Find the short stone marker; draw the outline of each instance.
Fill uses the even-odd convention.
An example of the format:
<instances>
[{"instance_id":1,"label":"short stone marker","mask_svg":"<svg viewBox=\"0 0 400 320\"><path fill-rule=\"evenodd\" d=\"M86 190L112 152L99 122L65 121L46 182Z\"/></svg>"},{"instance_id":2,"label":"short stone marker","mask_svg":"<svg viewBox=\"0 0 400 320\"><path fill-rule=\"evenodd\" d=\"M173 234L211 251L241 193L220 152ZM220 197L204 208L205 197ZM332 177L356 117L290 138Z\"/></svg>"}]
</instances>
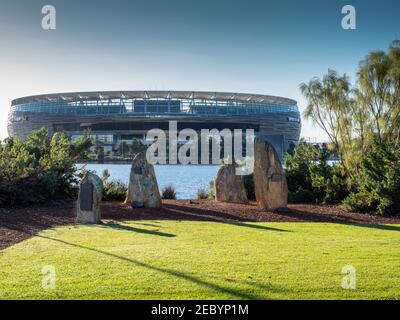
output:
<instances>
[{"instance_id":1,"label":"short stone marker","mask_svg":"<svg viewBox=\"0 0 400 320\"><path fill-rule=\"evenodd\" d=\"M99 224L101 221L101 211L100 207L103 194L103 184L101 179L96 175L88 171L80 182L78 202L77 219L77 223L86 224Z\"/></svg>"},{"instance_id":2,"label":"short stone marker","mask_svg":"<svg viewBox=\"0 0 400 320\"><path fill-rule=\"evenodd\" d=\"M221 166L216 176L214 187L215 195L215 199L217 202L240 203L248 203L248 200L242 176L236 174L236 169L238 166L235 162L232 164L228 164Z\"/></svg>"},{"instance_id":3,"label":"short stone marker","mask_svg":"<svg viewBox=\"0 0 400 320\"><path fill-rule=\"evenodd\" d=\"M274 210L284 209L287 207L288 197L288 189L286 177L278 156L272 144L259 137L255 138L254 153L254 177L255 191L257 202L261 208L265 209Z\"/></svg>"},{"instance_id":4,"label":"short stone marker","mask_svg":"<svg viewBox=\"0 0 400 320\"><path fill-rule=\"evenodd\" d=\"M162 204L161 198L153 165L147 161L145 152L139 152L134 158L132 162L127 196L125 202L126 204L130 204L133 208L160 208Z\"/></svg>"}]
</instances>

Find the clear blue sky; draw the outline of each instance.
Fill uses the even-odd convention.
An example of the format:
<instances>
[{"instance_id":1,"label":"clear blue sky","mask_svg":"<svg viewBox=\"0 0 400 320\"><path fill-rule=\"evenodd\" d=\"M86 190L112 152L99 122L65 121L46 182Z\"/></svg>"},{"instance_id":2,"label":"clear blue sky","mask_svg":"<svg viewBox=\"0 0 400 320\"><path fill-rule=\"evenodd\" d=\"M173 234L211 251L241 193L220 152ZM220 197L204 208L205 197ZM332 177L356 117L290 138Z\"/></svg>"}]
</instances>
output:
<instances>
[{"instance_id":1,"label":"clear blue sky","mask_svg":"<svg viewBox=\"0 0 400 320\"><path fill-rule=\"evenodd\" d=\"M8 110L12 99L23 96L55 92L110 90L156 89L163 90L203 90L257 93L286 96L298 100L301 111L305 105L298 88L300 83L322 75L329 67L354 78L358 63L369 50L386 49L392 40L400 37L400 1L396 0L328 0L277 0L243 1L221 0L139 0L0 0L0 108L2 116L0 122L0 138L7 137L6 124ZM47 4L53 4L57 10L57 31L44 31L41 27L41 7ZM348 3L357 8L357 30L346 31L341 28L341 8ZM323 134L309 123L304 122L302 136L324 140Z\"/></svg>"}]
</instances>

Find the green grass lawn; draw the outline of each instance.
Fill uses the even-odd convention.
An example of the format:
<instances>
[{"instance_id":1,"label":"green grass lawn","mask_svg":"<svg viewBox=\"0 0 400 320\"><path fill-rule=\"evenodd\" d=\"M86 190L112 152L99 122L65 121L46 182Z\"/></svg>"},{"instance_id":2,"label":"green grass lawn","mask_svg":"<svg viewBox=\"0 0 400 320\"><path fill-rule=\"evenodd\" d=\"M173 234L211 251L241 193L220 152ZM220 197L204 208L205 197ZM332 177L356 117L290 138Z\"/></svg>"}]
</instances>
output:
<instances>
[{"instance_id":1,"label":"green grass lawn","mask_svg":"<svg viewBox=\"0 0 400 320\"><path fill-rule=\"evenodd\" d=\"M0 252L0 299L255 299L400 299L400 226L365 226L307 223L235 223L159 221L145 221L103 226L72 226L48 230L35 237ZM346 265L353 265L357 271L357 290L342 290L342 268ZM56 288L48 290L42 288L42 268L47 265L55 266L56 273Z\"/></svg>"}]
</instances>

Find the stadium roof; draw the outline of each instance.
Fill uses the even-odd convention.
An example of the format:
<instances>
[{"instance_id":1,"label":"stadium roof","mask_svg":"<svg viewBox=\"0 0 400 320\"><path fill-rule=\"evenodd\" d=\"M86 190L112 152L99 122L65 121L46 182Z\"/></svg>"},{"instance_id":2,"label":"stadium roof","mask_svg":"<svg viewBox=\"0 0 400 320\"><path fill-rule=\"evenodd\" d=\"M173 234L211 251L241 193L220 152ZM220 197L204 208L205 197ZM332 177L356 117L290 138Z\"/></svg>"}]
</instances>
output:
<instances>
[{"instance_id":1,"label":"stadium roof","mask_svg":"<svg viewBox=\"0 0 400 320\"><path fill-rule=\"evenodd\" d=\"M189 91L103 91L99 92L83 92L63 93L39 95L20 98L12 101L12 106L27 103L47 103L65 101L65 102L86 101L121 99L195 99L232 101L244 103L254 103L261 104L266 103L277 104L298 105L295 100L280 97L265 95L237 93L213 92Z\"/></svg>"}]
</instances>

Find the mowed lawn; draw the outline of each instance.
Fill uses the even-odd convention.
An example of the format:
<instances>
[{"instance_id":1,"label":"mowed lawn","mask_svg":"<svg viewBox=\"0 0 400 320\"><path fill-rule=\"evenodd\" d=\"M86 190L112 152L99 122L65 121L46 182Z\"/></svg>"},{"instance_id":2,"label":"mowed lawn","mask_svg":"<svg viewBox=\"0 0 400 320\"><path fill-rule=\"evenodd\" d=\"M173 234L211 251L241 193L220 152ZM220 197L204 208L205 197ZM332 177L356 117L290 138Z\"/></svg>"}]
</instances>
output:
<instances>
[{"instance_id":1,"label":"mowed lawn","mask_svg":"<svg viewBox=\"0 0 400 320\"><path fill-rule=\"evenodd\" d=\"M123 223L98 226L71 226L48 230L35 237L0 252L0 299L396 299L400 298L400 226L378 226L346 225L322 223L235 223L172 221L131 221ZM342 269L346 264L356 267L356 290L346 290L342 288ZM47 275L45 266L54 266L56 273L56 289L42 289L42 282Z\"/></svg>"}]
</instances>

